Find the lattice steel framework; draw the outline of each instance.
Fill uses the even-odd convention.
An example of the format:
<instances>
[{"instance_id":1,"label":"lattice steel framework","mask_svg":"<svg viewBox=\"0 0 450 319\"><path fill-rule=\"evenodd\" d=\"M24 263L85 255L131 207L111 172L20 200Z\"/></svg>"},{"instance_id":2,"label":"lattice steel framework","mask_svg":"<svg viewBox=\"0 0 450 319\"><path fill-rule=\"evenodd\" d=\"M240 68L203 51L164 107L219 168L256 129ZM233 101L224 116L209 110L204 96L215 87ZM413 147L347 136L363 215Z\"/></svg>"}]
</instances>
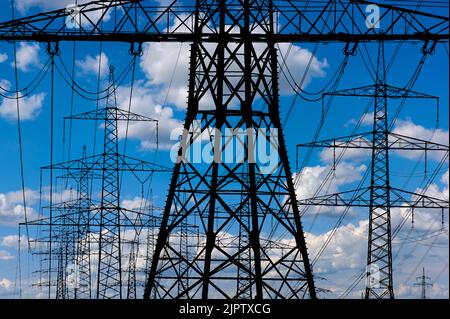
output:
<instances>
[{"instance_id":1,"label":"lattice steel framework","mask_svg":"<svg viewBox=\"0 0 450 319\"><path fill-rule=\"evenodd\" d=\"M295 1L257 0L197 0L194 5L179 5L175 0L171 5L161 7L145 6L143 0L119 1L114 2L96 1L80 5L75 13L66 8L0 24L0 39L9 41L26 40L46 42L72 41L112 41L136 44L154 41L191 42L188 106L184 128L188 133L184 134L180 144L182 150L200 139L199 135L209 135L212 151L221 149L209 128L220 130L242 128L255 133L239 139L244 148L243 161L232 164L214 161L208 165L182 161L185 153L181 151L174 169L160 231L157 239L144 297L171 298L239 298L243 296L236 288L239 278L249 279L245 292L256 298L316 298L312 272L309 261L293 186L283 133L279 131L274 143L279 149L276 169L267 174L260 173L261 163L254 162L249 149L257 138L263 135L259 128L280 129L277 42L355 42L393 40L448 41L448 17L383 4L379 4L384 31L366 27L365 7L371 3L364 1L342 1L332 0L312 5ZM100 264L113 273L103 273L99 282L99 297L106 295L104 288L106 283L112 287L110 297L120 296L119 285L117 250L103 250ZM177 234L184 220L199 227L198 249L184 257L175 248L170 235ZM118 196L113 196L116 183L113 172L107 182L106 199L102 201L102 212L113 212L103 219L113 221L115 208L108 210L107 204L117 202ZM103 17L110 13L116 18L100 26L100 21L89 18L94 11L101 12ZM102 169L102 155L88 159L93 162L91 168ZM239 232L248 236L248 243L233 244ZM119 164L107 167L123 168L123 157L117 156ZM77 168L80 162L68 162L65 168ZM97 113L84 114L83 118L99 118ZM135 162L134 169L144 169L145 164ZM191 130L196 120L201 124L196 132ZM118 238L116 226L112 226L111 236ZM251 266L239 260L251 258ZM247 224L242 219L246 214L250 217ZM187 287L178 292L179 283ZM244 177L239 172L243 167L246 172ZM186 192L185 199L177 194ZM114 127L108 128L114 135ZM102 241L110 239L108 234Z\"/></svg>"},{"instance_id":2,"label":"lattice steel framework","mask_svg":"<svg viewBox=\"0 0 450 319\"><path fill-rule=\"evenodd\" d=\"M114 75L111 67L106 107L89 112L70 116L65 120L87 120L104 121L103 151L100 155L87 156L84 148L82 158L43 167L43 170L62 171L65 179L74 179L78 184L77 199L56 203L49 207L44 207L58 213L55 217L30 221L28 226L45 226L44 230L52 234L47 237L37 238L36 242L49 246L49 251L42 250L39 254L43 255L49 267L45 272L49 279L41 284L49 287L56 286L56 299L90 299L94 293L97 298L136 298L136 260L138 253L139 235L143 228L155 228L159 224L157 216L149 216L147 212L125 209L120 202L120 176L122 172L132 172L134 177L143 183L156 172L169 172L168 168L121 154L119 150L118 121L141 121L157 123L156 120L120 109L116 104ZM90 181L94 178L101 181L100 201L95 201L89 196L92 192ZM136 231L136 236L130 240L121 239L126 229ZM52 258L57 260L56 285L53 281ZM122 265L125 258L124 251L128 254L128 269ZM73 283L68 276L68 270L72 271ZM128 278L124 278L122 274L128 272ZM93 265L93 260L97 260L97 265ZM126 295L122 293L126 288Z\"/></svg>"},{"instance_id":3,"label":"lattice steel framework","mask_svg":"<svg viewBox=\"0 0 450 319\"><path fill-rule=\"evenodd\" d=\"M426 289L427 287L431 287L434 285L429 282L431 279L431 278L425 275L425 268L423 268L422 271L422 275L418 277L416 277L416 281L418 281L413 285L416 287L420 287L421 289L421 299L427 299L426 293Z\"/></svg>"},{"instance_id":4,"label":"lattice steel framework","mask_svg":"<svg viewBox=\"0 0 450 319\"><path fill-rule=\"evenodd\" d=\"M321 147L337 149L366 149L371 151L370 180L370 187L339 193L323 195L299 200L299 205L325 206L369 207L368 247L365 298L377 298L394 298L393 282L392 253L391 208L395 207L412 208L438 208L443 210L449 207L448 200L436 198L422 194L418 194L395 188L390 185L389 160L389 151L394 150L418 150L426 152L433 151L449 152L449 146L389 132L388 111L388 99L405 99L409 98L424 99L436 99L436 97L387 85L384 50L384 42L380 41L378 47L375 84L368 86L326 93L325 95L362 97L374 98L373 128L371 132L310 143L297 145L297 147Z\"/></svg>"},{"instance_id":5,"label":"lattice steel framework","mask_svg":"<svg viewBox=\"0 0 450 319\"><path fill-rule=\"evenodd\" d=\"M120 201L119 173L125 167L132 171L137 171L146 166L151 167L152 172L165 169L156 165L142 161L129 161L124 155L120 155L118 147L118 121L136 121L157 122L156 120L118 108L116 98L116 90L113 67L110 66L109 89L105 108L71 116L67 119L104 121L104 150L96 162L101 166L102 178L102 190L100 206L100 217L98 233L99 238L98 253L97 298L122 298L123 282L126 281L122 277L122 266L121 221L122 209ZM135 248L132 244L131 254L135 254ZM131 284L129 288L133 289L135 285ZM133 275L129 278L134 280Z\"/></svg>"},{"instance_id":6,"label":"lattice steel framework","mask_svg":"<svg viewBox=\"0 0 450 319\"><path fill-rule=\"evenodd\" d=\"M144 297L148 298L154 288L159 298L239 298L236 287L240 275L249 278L247 290L251 290L256 298L292 298L315 297L315 290L289 168L284 138L280 133L273 142L278 146L277 167L265 176L261 171L261 165L252 153L253 141L262 134L254 129L280 128L278 90L278 70L275 43L268 42L258 47L252 42L250 36L253 30L261 30L265 33L272 34L274 24L270 1L243 1L240 7L222 2L198 1L195 25L198 31L211 26L217 26L218 37L225 37L235 30L239 30L241 37L233 46L222 42L210 46L195 40L191 47L190 75L188 108L184 129L193 133L183 135L178 160L174 170L147 286ZM211 138L211 149L218 154L226 151L226 145L221 145L220 134L212 135L210 129L215 129L219 132L242 129L256 135L241 137L244 145L243 161L230 163L215 159L209 164L190 163L185 156L205 133ZM199 219L201 239L200 249L187 258L174 249L168 237L171 233L178 232L181 224L186 218L190 224L195 218ZM261 245L261 237L268 233L276 222L280 233L284 233L283 240L292 241L292 247L283 253ZM227 236L236 236L238 226L249 238L248 245L234 249L227 249L225 242ZM250 249L252 253L252 268L239 261ZM176 288L185 277L189 278L188 285L180 294ZM242 214L248 204L250 208L250 224L245 223ZM179 273L172 260L185 264L185 273ZM237 174L244 166L248 173L241 176ZM293 282L303 282L299 289L294 289ZM252 9L260 10L258 16L251 13ZM200 123L193 131L196 119ZM178 194L186 193L186 200Z\"/></svg>"}]
</instances>

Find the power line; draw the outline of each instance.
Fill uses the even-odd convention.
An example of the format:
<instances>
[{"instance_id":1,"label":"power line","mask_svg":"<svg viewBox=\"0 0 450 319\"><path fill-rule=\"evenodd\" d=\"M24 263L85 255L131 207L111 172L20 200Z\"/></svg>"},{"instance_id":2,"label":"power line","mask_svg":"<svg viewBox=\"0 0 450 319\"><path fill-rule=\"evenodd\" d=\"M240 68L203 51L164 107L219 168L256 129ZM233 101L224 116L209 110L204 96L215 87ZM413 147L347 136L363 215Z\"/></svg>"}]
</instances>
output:
<instances>
[{"instance_id":1,"label":"power line","mask_svg":"<svg viewBox=\"0 0 450 319\"><path fill-rule=\"evenodd\" d=\"M25 189L25 179L24 166L23 153L22 136L21 121L19 95L19 81L17 63L17 52L16 43L14 40L13 44L14 66L14 72L16 92L16 106L17 122L18 134L19 150L20 170L22 194L22 199L24 215L24 220L26 224L28 222L27 207ZM15 21L15 16L14 12L15 8L15 4L14 0L12 0L11 13L12 11L12 21ZM29 234L28 227L26 227L26 235L29 240ZM31 247L28 241L28 250L31 251Z\"/></svg>"}]
</instances>

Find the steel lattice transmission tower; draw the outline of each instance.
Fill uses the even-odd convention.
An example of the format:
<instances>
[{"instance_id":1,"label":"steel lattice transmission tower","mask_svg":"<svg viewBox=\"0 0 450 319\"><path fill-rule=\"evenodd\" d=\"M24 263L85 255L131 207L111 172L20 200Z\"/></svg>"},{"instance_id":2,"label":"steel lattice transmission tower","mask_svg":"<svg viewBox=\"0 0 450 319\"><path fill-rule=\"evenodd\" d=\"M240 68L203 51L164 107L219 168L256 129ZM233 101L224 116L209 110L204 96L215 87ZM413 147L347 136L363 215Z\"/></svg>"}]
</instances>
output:
<instances>
[{"instance_id":1,"label":"steel lattice transmission tower","mask_svg":"<svg viewBox=\"0 0 450 319\"><path fill-rule=\"evenodd\" d=\"M56 202L49 206L43 206L42 210L49 210L53 212L50 216L28 221L27 227L36 227L38 231L37 236L32 241L38 248L32 251L41 258L41 268L38 272L41 276L38 286L43 287L48 287L50 292L52 287L55 287L55 299L86 299L91 298L91 253L90 224L92 220L91 207L94 203L90 196L89 186L92 181L102 177L87 169L89 164L86 155L86 150L84 146L82 159L77 160L81 169L75 170L65 170L64 174L55 178L63 181L60 189L66 189L69 182L74 181L77 185L76 189L69 187L70 196L69 200ZM41 177L42 184L42 171L61 168L62 163L42 168ZM56 260L56 270L53 266L52 260ZM56 271L56 280L52 277Z\"/></svg>"},{"instance_id":2,"label":"steel lattice transmission tower","mask_svg":"<svg viewBox=\"0 0 450 319\"><path fill-rule=\"evenodd\" d=\"M262 173L263 163L254 160L252 148L258 139L265 136L269 129L280 130L277 42L333 42L350 43L372 41L448 41L448 17L381 4L383 24L388 32L384 33L367 25L365 9L369 2L328 0L312 6L303 2L267 0L196 0L194 5L180 5L175 1L169 6L156 7L144 5L145 1L95 1L79 5L78 10L62 9L0 24L0 40L14 41L27 40L51 43L62 41L109 41L130 43L132 47L147 42L191 42L190 68L187 111L177 164L174 168L160 230L154 251L144 298L239 298L250 295L254 298L316 298L314 283L298 209L283 133L279 131L270 142L278 149L275 169ZM242 160L231 163L216 161L200 164L183 160L190 149L206 136L212 151L224 150L217 133L228 130L242 129L246 134L232 139L243 147ZM118 236L116 223L102 242L112 242L102 253L100 265L113 272L102 273L99 283L101 295L107 281L113 291L110 296L119 296L118 257L112 240ZM184 254L174 248L173 238L177 238L184 223L199 226L197 249ZM108 209L108 203L116 202L114 176L111 172L105 185L107 189L103 203L103 220L116 221L116 208ZM102 24L90 18L95 10L116 17ZM98 118L98 114L90 113L82 118ZM235 244L239 232L244 240Z\"/></svg>"},{"instance_id":3,"label":"steel lattice transmission tower","mask_svg":"<svg viewBox=\"0 0 450 319\"><path fill-rule=\"evenodd\" d=\"M88 299L94 295L98 298L136 298L136 262L141 232L144 227L150 232L159 224L159 218L143 210L135 210L122 207L120 196L120 186L125 177L121 173L131 172L134 179L143 185L155 172L169 172L168 168L149 162L124 155L119 150L118 122L123 121L129 122L136 121L158 123L154 119L123 110L117 106L115 94L116 84L112 67L111 67L105 108L66 117L65 120L90 120L103 123L104 130L103 139L103 151L98 155L87 156L84 148L82 158L54 164L42 169L52 171L61 171L65 173L64 178L75 180L78 186L77 199L55 203L47 208L56 213L45 219L28 222L32 226L45 226L44 231L49 233L48 237L38 238L37 242L46 244L50 249L41 253L46 259L49 268L44 270L49 279L43 284L49 287L49 299L52 293L51 287L56 285L56 299ZM101 187L99 200L95 200L90 196L93 192L92 179L100 180L94 185ZM126 230L136 232L131 241L122 237ZM57 260L56 284L54 284L52 258ZM73 272L73 281L68 286L68 266ZM124 263L128 254L128 268ZM129 274L128 279L123 276L124 272ZM97 260L97 265L93 265L93 260Z\"/></svg>"},{"instance_id":4,"label":"steel lattice transmission tower","mask_svg":"<svg viewBox=\"0 0 450 319\"><path fill-rule=\"evenodd\" d=\"M159 298L243 298L235 289L241 277L249 277L247 290L252 290L256 299L315 296L315 289L299 214L283 134L276 134L274 142L277 146L277 167L267 174L261 172L262 163L257 161L254 149L255 140L261 137L260 128L265 130L281 128L279 114L278 62L275 43L268 41L257 46L250 39L254 29L262 30L264 34L274 34L274 21L270 2L245 0L240 8L222 1L199 1L196 8L195 24L196 32L216 23L218 29L217 36L224 39L233 29L240 32L233 46L221 41L211 47L194 40L191 49L188 107L184 128L193 134L183 134L178 160L173 173L145 295L147 299L155 288ZM210 163L192 163L186 158L205 133L211 138L211 150L216 155L227 151L218 132L241 130L254 135L237 137L243 144L244 151L242 161L227 163L221 158L216 158ZM182 231L183 220L193 224L194 218L201 227L202 242L199 250L187 257L181 256L168 238L170 234ZM279 232L285 234L283 240L292 240L292 247L276 255L275 249L263 245L262 240L276 222ZM227 237L239 235L235 230L242 225L241 236L249 238L248 245L229 251L226 246ZM180 263L185 264L185 272L181 273L169 263L173 258L180 258ZM249 259L248 250L251 250L252 269L238 260L244 255ZM188 277L187 286L179 293L176 283L184 279ZM300 281L305 282L299 290L293 289L293 283ZM251 219L250 223L244 223L247 213ZM245 167L246 173L238 174ZM213 137L210 129L216 129ZM246 212L247 204L250 211Z\"/></svg>"},{"instance_id":5,"label":"steel lattice transmission tower","mask_svg":"<svg viewBox=\"0 0 450 319\"><path fill-rule=\"evenodd\" d=\"M392 271L392 252L390 198L390 188L388 132L388 118L386 80L385 58L384 51L384 43L380 42L378 49L375 90L374 95L374 112L372 142L372 157L370 191L369 218L369 228L368 249L367 266L370 270L375 264L380 269L376 269L381 276L379 281L380 287L377 287L378 291L369 285L366 288L366 299L372 295L377 298L382 298L387 294L393 298L394 294L393 288Z\"/></svg>"},{"instance_id":6,"label":"steel lattice transmission tower","mask_svg":"<svg viewBox=\"0 0 450 319\"><path fill-rule=\"evenodd\" d=\"M394 150L401 151L421 151L427 153L431 151L439 151L448 155L449 146L393 133L389 131L388 110L388 99L438 99L436 97L387 85L384 49L384 42L380 40L378 48L375 84L367 86L327 93L323 95L362 97L372 98L374 103L373 114L373 128L371 132L297 145L297 147L332 148L335 155L335 149L366 149L371 152L370 179L369 187L338 193L317 196L299 200L299 205L314 206L323 206L368 207L369 213L368 246L365 299L374 298L394 298L393 280L391 212L391 207L408 208L412 210L419 208L436 208L441 210L448 209L449 205L448 200L436 198L422 194L417 194L392 187L390 182L389 161L389 153ZM428 49L425 45L422 51L428 54Z\"/></svg>"},{"instance_id":7,"label":"steel lattice transmission tower","mask_svg":"<svg viewBox=\"0 0 450 319\"><path fill-rule=\"evenodd\" d=\"M121 298L125 280L122 276L122 234L123 212L127 210L121 207L120 196L120 172L122 171L154 173L156 171L168 171L164 167L125 156L119 152L118 121L132 121L157 122L156 120L118 108L116 98L116 86L114 76L114 68L110 66L110 72L107 101L105 108L71 116L66 119L104 121L104 132L103 153L94 157L94 161L99 167L102 173L102 183L100 204L98 208L100 216L97 231L98 237L97 293L97 298ZM136 256L136 249L134 240L131 242L131 255ZM130 284L129 289L135 289L135 284ZM132 272L129 279L135 280ZM135 262L132 256L131 264ZM131 296L135 295L131 291Z\"/></svg>"},{"instance_id":8,"label":"steel lattice transmission tower","mask_svg":"<svg viewBox=\"0 0 450 319\"><path fill-rule=\"evenodd\" d=\"M427 287L431 287L434 285L429 282L432 279L429 277L425 276L425 270L423 267L422 271L422 275L418 277L416 277L417 283L414 283L414 286L422 288L421 289L421 299L427 299L426 294L426 289Z\"/></svg>"}]
</instances>

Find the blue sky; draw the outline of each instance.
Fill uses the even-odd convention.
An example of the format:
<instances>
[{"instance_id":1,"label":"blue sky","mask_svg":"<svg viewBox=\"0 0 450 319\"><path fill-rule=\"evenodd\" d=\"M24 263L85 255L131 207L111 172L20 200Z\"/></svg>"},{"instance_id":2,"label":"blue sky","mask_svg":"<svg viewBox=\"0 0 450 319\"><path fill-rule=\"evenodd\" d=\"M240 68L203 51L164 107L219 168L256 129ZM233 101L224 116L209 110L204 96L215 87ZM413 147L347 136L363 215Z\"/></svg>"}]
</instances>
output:
<instances>
[{"instance_id":1,"label":"blue sky","mask_svg":"<svg viewBox=\"0 0 450 319\"><path fill-rule=\"evenodd\" d=\"M18 222L23 221L17 126L14 104L0 96L0 144L2 148L0 163L2 177L0 181L0 297L18 297L20 287L24 296L35 297L35 292L30 289L31 275L35 262L22 246L20 259L17 250ZM170 132L183 121L185 108L188 44L161 44L144 45L144 55L137 60L133 110L160 119L160 148L156 155L158 163L169 166ZM440 230L440 212L427 212L417 211L415 229L408 223L394 243L394 277L397 296L406 298L419 297L420 291L412 286L423 266L434 283L429 295L435 298L448 298L448 210L445 219L444 230ZM396 132L424 139L433 137L434 141L448 145L449 109L448 45L439 44L434 55L428 57L413 90L439 97L439 128L436 129L436 107L433 101L408 101L393 128ZM41 167L49 164L50 137L50 77L47 73L40 85L27 97L21 101L24 166L28 211L31 215L39 211L38 197ZM364 267L366 252L367 209L352 209L348 215L328 248L314 270L316 275L325 278L319 284L332 291L323 297L338 298ZM296 144L310 142L321 116L321 102L306 102L298 98L284 129L291 167L295 173ZM100 47L98 43L78 43L73 58L73 43L62 43L57 65L71 67L75 59L75 80L84 88L96 92ZM336 98L333 102L318 140L351 134L368 101L362 98ZM305 89L310 92L320 91L343 60L342 44L320 44L315 53ZM67 159L67 143L63 154L63 117L70 114L71 90L59 73L55 73L55 100L54 163ZM424 180L423 164L416 165L418 158L408 154L393 154L391 158L391 183L415 192ZM324 209L308 211L303 220L307 233L307 245L313 256L318 250L339 216L339 212ZM48 61L44 44L18 43L19 87L23 87L32 80ZM399 87L405 86L416 68L421 56L421 43L404 43L388 75L389 84ZM346 157L336 170L336 177L326 189L338 191L354 189L369 164L367 154ZM155 157L153 130L138 125L130 127L126 154L151 162ZM304 183L296 190L299 197L313 193L330 167L330 162L316 150L304 169ZM117 77L131 61L127 44L106 44L102 46L101 87L107 85L108 65L114 64ZM97 131L97 154L100 150L102 129L99 125L74 122L71 159L80 157L83 144L88 146L88 153L92 154L92 132ZM372 84L360 52L350 59L341 82L340 89ZM12 43L0 42L0 84L2 88L14 88L13 47ZM298 82L315 46L302 44L292 48L287 65ZM69 1L15 0L18 6L17 15L21 16L56 7L64 7ZM430 195L448 199L448 161L438 174L429 191ZM168 183L169 174L158 174L152 180L153 200L156 205L163 206ZM294 96L282 78L281 117L285 117ZM96 103L75 95L73 105L75 114L95 109ZM118 100L122 105L127 103L131 78L129 73L118 91ZM130 183L122 191L122 198L130 200L140 196L140 185ZM430 173L436 167L439 157L429 157L428 169ZM398 44L386 44L386 56L389 60ZM376 44L367 44L367 52L375 62ZM369 114L358 132L371 131ZM1 10L0 21L11 20L10 10ZM394 114L400 102L392 101L389 105L389 114ZM402 212L393 210L393 224L398 223ZM350 296L358 298L361 291L361 283ZM286 54L287 45L280 48ZM302 162L304 151L299 157Z\"/></svg>"}]
</instances>

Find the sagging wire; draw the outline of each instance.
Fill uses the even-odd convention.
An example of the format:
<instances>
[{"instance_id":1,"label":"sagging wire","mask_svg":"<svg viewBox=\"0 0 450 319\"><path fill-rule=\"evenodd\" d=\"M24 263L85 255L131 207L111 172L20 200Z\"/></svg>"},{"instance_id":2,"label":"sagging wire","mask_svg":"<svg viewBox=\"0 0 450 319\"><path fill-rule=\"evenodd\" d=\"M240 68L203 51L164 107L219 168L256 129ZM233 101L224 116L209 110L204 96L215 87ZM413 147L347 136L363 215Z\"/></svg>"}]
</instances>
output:
<instances>
[{"instance_id":1,"label":"sagging wire","mask_svg":"<svg viewBox=\"0 0 450 319\"><path fill-rule=\"evenodd\" d=\"M100 41L99 48L99 57L97 80L96 106L95 111L97 112L99 108L100 99L99 98L100 92L101 70L102 63L103 47L103 41ZM93 133L93 141L92 156L95 156L96 151L97 135L97 119L94 120L93 128L94 132ZM91 179L90 186L90 195L88 196L92 197L94 179ZM110 87L108 85L108 90L106 96L107 98L108 96ZM101 28L103 28L103 20L102 18L101 24ZM115 93L115 88L119 86L113 86L114 90L114 95ZM103 16L104 12L102 9L102 14ZM111 83L111 85L115 85L115 83Z\"/></svg>"},{"instance_id":2,"label":"sagging wire","mask_svg":"<svg viewBox=\"0 0 450 319\"><path fill-rule=\"evenodd\" d=\"M136 60L138 56L142 56L143 52L142 49L142 45L140 42L139 45L137 49L135 49L133 44L132 43L129 52L132 56L133 57L132 61L132 70L131 77L130 92L128 104L128 113L132 112L131 111L133 95L135 79L136 61ZM123 150L123 154L125 157L127 147L129 128L129 116L126 121L126 128L124 142ZM121 173L119 189L119 192L122 186L124 170Z\"/></svg>"},{"instance_id":3,"label":"sagging wire","mask_svg":"<svg viewBox=\"0 0 450 319\"><path fill-rule=\"evenodd\" d=\"M16 93L16 111L17 117L18 137L19 151L20 171L21 179L22 197L22 201L24 213L24 218L27 240L28 252L32 253L31 252L31 246L29 241L30 237L29 234L28 223L27 204L25 190L25 176L24 167L23 146L22 139L21 116L20 109L19 86L19 82L17 62L17 46L16 41L13 41L14 69L14 73ZM15 2L16 1L12 0L11 13L12 11L12 21L15 22Z\"/></svg>"},{"instance_id":4,"label":"sagging wire","mask_svg":"<svg viewBox=\"0 0 450 319\"><path fill-rule=\"evenodd\" d=\"M51 59L51 92L50 96L51 100L50 105L50 167L53 167L54 153L54 102L55 98L54 85L55 87L54 77L55 71L54 73L55 66L54 57L60 54L58 41L52 45L52 43L47 43L47 53ZM51 282L52 256L51 252L52 250L52 241L53 233L52 235L53 213L53 169L50 170L49 209L49 252L50 250L49 258L48 277L49 283ZM48 297L51 298L51 285L49 284L48 291Z\"/></svg>"},{"instance_id":5,"label":"sagging wire","mask_svg":"<svg viewBox=\"0 0 450 319\"><path fill-rule=\"evenodd\" d=\"M62 69L55 63L55 67L58 72L61 76L63 80L70 88L75 87L74 91L81 97L87 100L92 101L98 101L106 99L108 96L108 92L110 92L111 88L120 86L126 78L130 71L132 66L132 59L130 62L124 69L116 79L114 83L113 83L104 90L100 90L100 86L99 84L97 92L92 92L88 91L75 81L70 74L68 76L67 72L69 72L63 64L60 64L64 67ZM100 67L102 63L102 55L100 55L99 60ZM101 75L101 68L99 68L99 75ZM87 95L94 95L97 97L90 97Z\"/></svg>"},{"instance_id":6,"label":"sagging wire","mask_svg":"<svg viewBox=\"0 0 450 319\"><path fill-rule=\"evenodd\" d=\"M354 56L356 52L357 44L356 42L351 49L350 47L350 43L347 43L343 51L344 55L344 59L338 72L337 71L338 75L333 85L332 89L335 90L339 84L341 80L345 70L348 62L349 56ZM322 113L321 120L315 134L315 140L317 140L319 132L323 126L326 116L331 105L332 98L330 99L325 112ZM302 176L301 172L294 177L294 187L296 187L300 184ZM299 213L302 217L306 210L305 210ZM324 181L321 186L323 186L327 183ZM309 151L312 152L312 150L310 147ZM310 157L311 153L310 155L306 157Z\"/></svg>"},{"instance_id":7,"label":"sagging wire","mask_svg":"<svg viewBox=\"0 0 450 319\"><path fill-rule=\"evenodd\" d=\"M6 99L22 99L30 95L39 87L48 71L50 67L50 58L48 60L29 84L25 88L21 89L10 90L0 85L0 90L0 96ZM18 95L19 93L23 93L22 95ZM6 93L2 93L3 90Z\"/></svg>"},{"instance_id":8,"label":"sagging wire","mask_svg":"<svg viewBox=\"0 0 450 319\"><path fill-rule=\"evenodd\" d=\"M312 141L312 143L316 142L324 125L326 118L331 107L332 102L335 97L331 96L326 106L324 108L322 105L322 111L321 118L314 134ZM300 168L299 169L299 173L294 180L294 185L297 186L302 182L302 176L301 172L306 165L310 158L312 154L312 148L309 148ZM335 83L332 88L334 91L338 86L342 78L346 68L348 61L350 55L346 54L340 71ZM322 95L322 100L324 97Z\"/></svg>"},{"instance_id":9,"label":"sagging wire","mask_svg":"<svg viewBox=\"0 0 450 319\"><path fill-rule=\"evenodd\" d=\"M316 55L317 50L319 45L319 42L317 42L314 47L313 52L312 52L307 65L303 74L302 78L298 87L303 87L303 86L305 82L311 66L314 58ZM284 120L282 124L283 128L286 124L294 107L297 100L298 95L294 95L294 97L292 100L287 112ZM328 20L329 17L332 11L333 10L329 10L326 17L325 16L325 20ZM321 31L323 32L325 28L326 24L324 24ZM309 3L308 1L307 6Z\"/></svg>"}]
</instances>

